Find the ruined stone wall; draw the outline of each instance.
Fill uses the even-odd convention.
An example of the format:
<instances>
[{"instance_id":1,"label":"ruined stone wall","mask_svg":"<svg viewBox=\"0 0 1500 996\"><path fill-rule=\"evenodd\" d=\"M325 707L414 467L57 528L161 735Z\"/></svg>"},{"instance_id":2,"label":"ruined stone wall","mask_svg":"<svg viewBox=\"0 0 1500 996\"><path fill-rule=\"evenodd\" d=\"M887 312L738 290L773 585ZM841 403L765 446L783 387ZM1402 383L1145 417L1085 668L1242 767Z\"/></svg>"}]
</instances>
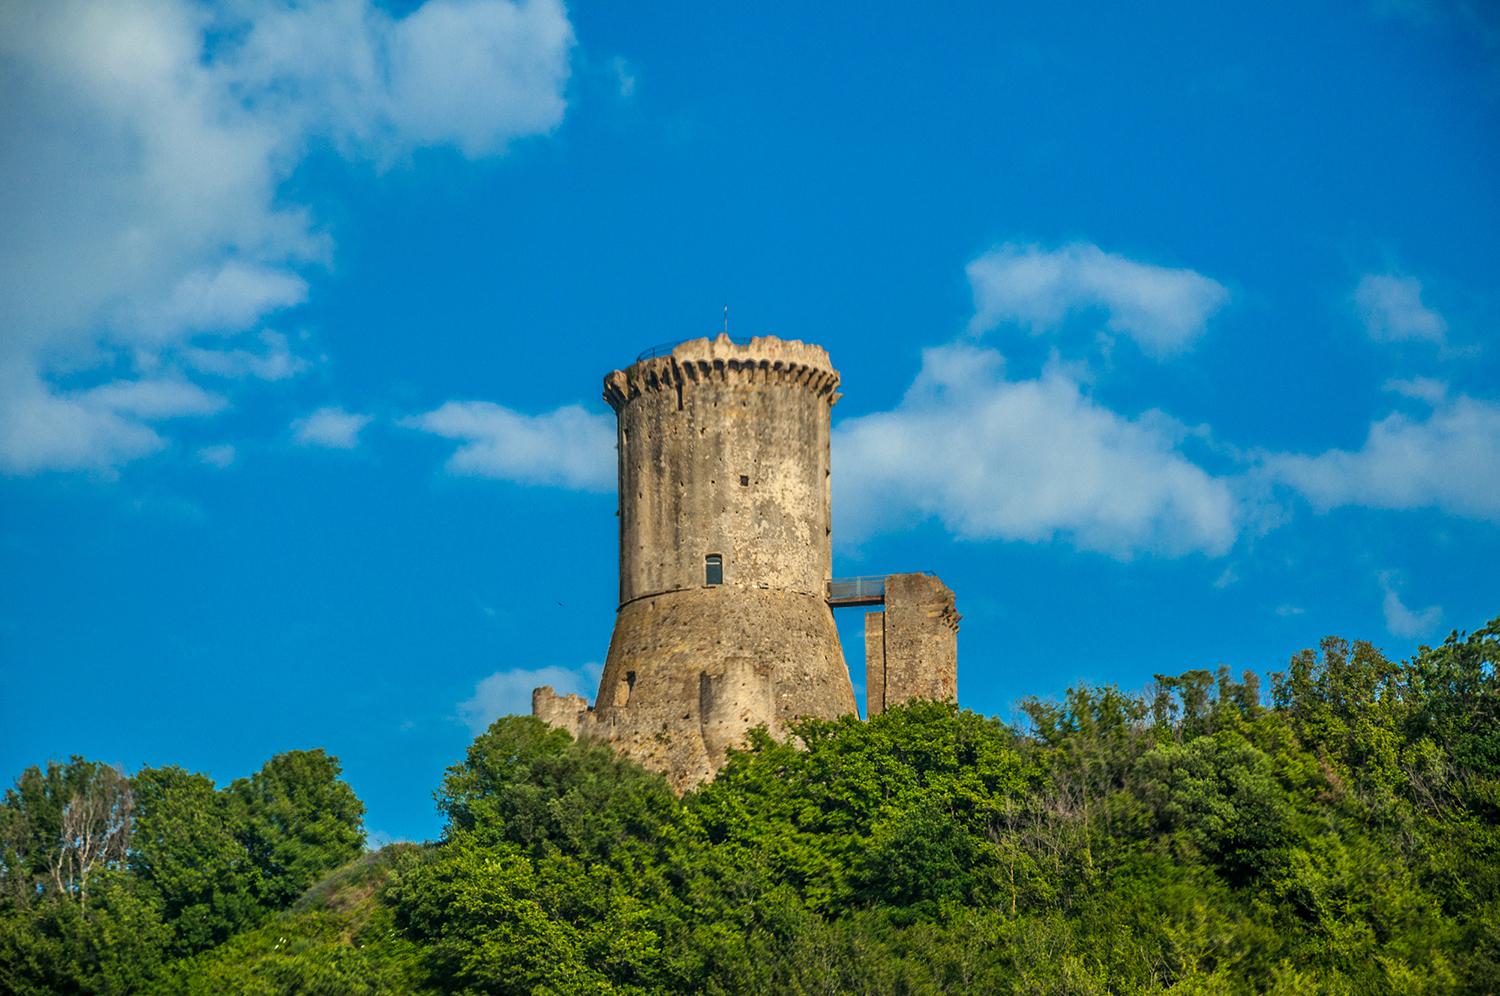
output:
<instances>
[{"instance_id":1,"label":"ruined stone wall","mask_svg":"<svg viewBox=\"0 0 1500 996\"><path fill-rule=\"evenodd\" d=\"M885 647L884 636L885 614L881 611L866 613L865 620L866 698L866 718L870 718L885 710Z\"/></svg>"},{"instance_id":2,"label":"ruined stone wall","mask_svg":"<svg viewBox=\"0 0 1500 996\"><path fill-rule=\"evenodd\" d=\"M919 698L956 701L956 638L960 617L956 610L954 595L937 577L921 574L899 574L886 577L884 612L867 614L867 715L874 716L897 703ZM879 630L878 640L871 634L872 627Z\"/></svg>"},{"instance_id":3,"label":"ruined stone wall","mask_svg":"<svg viewBox=\"0 0 1500 996\"><path fill-rule=\"evenodd\" d=\"M580 735L587 720L590 708L585 697L576 694L560 695L550 686L542 686L532 691L532 714L550 725L566 730L576 737Z\"/></svg>"}]
</instances>

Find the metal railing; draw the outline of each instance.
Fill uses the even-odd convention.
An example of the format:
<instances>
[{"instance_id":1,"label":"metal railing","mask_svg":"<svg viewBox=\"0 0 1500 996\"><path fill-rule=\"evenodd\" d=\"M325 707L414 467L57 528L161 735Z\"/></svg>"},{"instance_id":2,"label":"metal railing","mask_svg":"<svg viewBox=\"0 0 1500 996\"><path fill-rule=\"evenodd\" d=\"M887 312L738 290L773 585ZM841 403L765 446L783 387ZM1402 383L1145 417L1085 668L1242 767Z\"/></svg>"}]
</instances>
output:
<instances>
[{"instance_id":1,"label":"metal railing","mask_svg":"<svg viewBox=\"0 0 1500 996\"><path fill-rule=\"evenodd\" d=\"M845 605L882 604L885 596L885 575L833 579L829 581L827 599L830 604Z\"/></svg>"},{"instance_id":2,"label":"metal railing","mask_svg":"<svg viewBox=\"0 0 1500 996\"><path fill-rule=\"evenodd\" d=\"M639 362L648 359L669 355L681 344L703 338L716 339L715 335L703 336L699 335L651 346L639 353L635 362ZM750 339L731 336L730 341L736 345L748 345Z\"/></svg>"}]
</instances>

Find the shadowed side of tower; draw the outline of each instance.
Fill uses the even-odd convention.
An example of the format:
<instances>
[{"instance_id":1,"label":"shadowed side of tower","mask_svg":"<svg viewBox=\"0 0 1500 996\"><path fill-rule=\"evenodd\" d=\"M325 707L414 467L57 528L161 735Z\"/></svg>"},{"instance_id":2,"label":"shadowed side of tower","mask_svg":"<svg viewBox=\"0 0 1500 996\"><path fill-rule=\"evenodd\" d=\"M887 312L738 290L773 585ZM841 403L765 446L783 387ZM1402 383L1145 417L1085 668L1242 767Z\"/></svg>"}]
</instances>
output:
<instances>
[{"instance_id":1,"label":"shadowed side of tower","mask_svg":"<svg viewBox=\"0 0 1500 996\"><path fill-rule=\"evenodd\" d=\"M751 728L763 724L779 736L794 719L812 716L831 718L856 711L854 696L826 595L830 575L829 428L839 380L823 348L764 336L739 345L722 336L679 344L669 355L647 358L605 378L605 396L618 418L620 546L620 606L594 709L539 689L533 703L536 714L581 734L607 740L627 755L664 774L680 789L710 777Z\"/></svg>"}]
</instances>

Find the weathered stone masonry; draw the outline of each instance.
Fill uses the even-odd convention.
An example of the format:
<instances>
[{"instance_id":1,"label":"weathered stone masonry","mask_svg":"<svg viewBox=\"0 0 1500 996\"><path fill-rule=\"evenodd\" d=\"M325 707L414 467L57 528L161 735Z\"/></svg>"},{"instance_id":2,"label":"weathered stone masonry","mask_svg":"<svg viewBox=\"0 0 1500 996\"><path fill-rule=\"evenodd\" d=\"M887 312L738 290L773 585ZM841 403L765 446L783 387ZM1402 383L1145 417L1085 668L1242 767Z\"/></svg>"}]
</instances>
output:
<instances>
[{"instance_id":1,"label":"weathered stone masonry","mask_svg":"<svg viewBox=\"0 0 1500 996\"><path fill-rule=\"evenodd\" d=\"M604 396L617 414L620 536L620 607L595 704L542 687L533 694L533 714L578 736L595 737L666 776L679 790L710 778L750 729L763 724L779 736L799 717L832 718L856 711L854 696L828 600L831 573L830 416L840 380L822 347L764 336L739 345L722 336L686 342L606 376ZM871 714L903 698L956 696L953 598L940 582L922 575L897 575L885 616L881 695L869 699ZM932 607L940 596L928 581L946 594L947 613Z\"/></svg>"},{"instance_id":2,"label":"weathered stone masonry","mask_svg":"<svg viewBox=\"0 0 1500 996\"><path fill-rule=\"evenodd\" d=\"M956 639L960 617L956 611L954 594L935 576L920 574L891 575L884 580L884 611L868 613L865 620L866 658L866 711L872 717L884 711L887 705L914 699L956 700Z\"/></svg>"}]
</instances>

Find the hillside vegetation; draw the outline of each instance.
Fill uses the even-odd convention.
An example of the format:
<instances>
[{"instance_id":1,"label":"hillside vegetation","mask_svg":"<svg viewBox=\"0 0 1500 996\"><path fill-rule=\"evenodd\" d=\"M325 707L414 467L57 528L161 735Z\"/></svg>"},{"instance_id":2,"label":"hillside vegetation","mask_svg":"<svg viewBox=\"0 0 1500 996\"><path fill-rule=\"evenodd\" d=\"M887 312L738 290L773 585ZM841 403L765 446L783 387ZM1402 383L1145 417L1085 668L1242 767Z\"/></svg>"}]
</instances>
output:
<instances>
[{"instance_id":1,"label":"hillside vegetation","mask_svg":"<svg viewBox=\"0 0 1500 996\"><path fill-rule=\"evenodd\" d=\"M1253 678L1190 670L1137 697L1109 688L1072 690L1061 703L1027 702L1024 730L940 703L913 703L873 719L803 723L795 745L760 736L711 783L679 800L659 777L526 717L499 719L446 774L437 797L447 824L440 842L362 853L361 806L322 752L287 754L227 789L176 768L144 770L131 778L83 759L24 773L0 806L0 990L22 993L980 993L1494 993L1500 982L1500 619L1396 665L1367 644L1332 640L1294 657L1264 697Z\"/></svg>"}]
</instances>

